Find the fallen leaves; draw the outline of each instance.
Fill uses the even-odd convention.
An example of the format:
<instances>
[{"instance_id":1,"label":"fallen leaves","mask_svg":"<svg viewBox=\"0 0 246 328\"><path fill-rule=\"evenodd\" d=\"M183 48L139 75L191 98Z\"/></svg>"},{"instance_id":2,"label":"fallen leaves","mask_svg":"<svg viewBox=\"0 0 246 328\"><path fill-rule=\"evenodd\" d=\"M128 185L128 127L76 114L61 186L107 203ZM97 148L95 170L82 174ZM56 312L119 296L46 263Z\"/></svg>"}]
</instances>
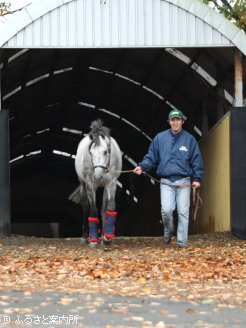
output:
<instances>
[{"instance_id":1,"label":"fallen leaves","mask_svg":"<svg viewBox=\"0 0 246 328\"><path fill-rule=\"evenodd\" d=\"M110 294L133 295L154 295L164 297L166 296L176 300L199 300L203 302L223 302L227 304L243 304L246 299L246 258L245 241L234 239L230 234L193 236L190 239L190 247L179 250L175 245L165 248L162 244L162 238L157 237L153 238L117 238L113 241L113 245L105 251L105 247L100 246L95 250L81 244L79 239L50 239L18 237L4 238L1 243L0 270L0 288L5 289L58 290L79 290L89 292L98 292ZM125 311L117 308L113 311Z\"/></svg>"}]
</instances>

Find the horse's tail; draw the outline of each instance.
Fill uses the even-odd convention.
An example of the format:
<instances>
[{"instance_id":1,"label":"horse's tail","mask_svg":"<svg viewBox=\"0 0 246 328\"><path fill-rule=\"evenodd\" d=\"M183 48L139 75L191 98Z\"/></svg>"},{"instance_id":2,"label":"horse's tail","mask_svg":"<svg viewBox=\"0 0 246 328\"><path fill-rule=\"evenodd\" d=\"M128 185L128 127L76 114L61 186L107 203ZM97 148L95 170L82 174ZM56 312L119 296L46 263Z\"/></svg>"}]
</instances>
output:
<instances>
[{"instance_id":1,"label":"horse's tail","mask_svg":"<svg viewBox=\"0 0 246 328\"><path fill-rule=\"evenodd\" d=\"M82 198L81 185L79 185L70 195L68 199L72 201L77 204L81 204Z\"/></svg>"}]
</instances>

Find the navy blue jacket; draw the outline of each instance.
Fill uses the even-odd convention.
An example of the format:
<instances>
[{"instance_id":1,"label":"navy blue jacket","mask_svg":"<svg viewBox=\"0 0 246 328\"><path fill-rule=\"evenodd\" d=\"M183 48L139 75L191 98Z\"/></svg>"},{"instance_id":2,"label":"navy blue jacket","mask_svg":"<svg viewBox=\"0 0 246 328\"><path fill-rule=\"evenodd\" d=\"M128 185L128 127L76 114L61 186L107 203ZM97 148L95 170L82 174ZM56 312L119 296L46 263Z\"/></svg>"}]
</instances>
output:
<instances>
[{"instance_id":1,"label":"navy blue jacket","mask_svg":"<svg viewBox=\"0 0 246 328\"><path fill-rule=\"evenodd\" d=\"M149 148L148 153L144 156L143 160L139 165L142 169L142 170L147 172L152 169L156 169L156 172L159 177L168 178L174 181L182 178L183 177L190 177L194 181L202 181L204 169L202 157L199 148L198 144L195 138L185 130L181 130L178 134L173 134L172 129L168 129L156 135L156 136L152 141Z\"/></svg>"}]
</instances>

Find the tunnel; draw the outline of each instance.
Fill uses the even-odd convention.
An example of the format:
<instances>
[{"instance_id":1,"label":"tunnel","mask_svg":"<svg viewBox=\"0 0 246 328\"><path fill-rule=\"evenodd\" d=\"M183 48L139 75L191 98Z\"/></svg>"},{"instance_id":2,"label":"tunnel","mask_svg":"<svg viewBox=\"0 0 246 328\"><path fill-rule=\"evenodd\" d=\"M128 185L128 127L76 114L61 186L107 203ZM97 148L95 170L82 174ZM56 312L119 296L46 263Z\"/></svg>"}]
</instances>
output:
<instances>
[{"instance_id":1,"label":"tunnel","mask_svg":"<svg viewBox=\"0 0 246 328\"><path fill-rule=\"evenodd\" d=\"M120 236L157 236L162 234L162 226L160 220L159 178L152 172L148 175L137 176L130 172L145 155L152 139L159 132L168 128L167 116L170 110L176 108L181 109L187 119L184 128L200 142L235 106L235 55L237 49L231 40L203 20L201 13L206 9L202 4L198 5L201 12L196 18L191 9L182 8L167 1L139 1L147 6L152 4L152 20L158 19L157 10L160 5L162 16L166 13L164 9L169 6L168 18L175 24L174 15L184 17L194 23L194 33L203 32L193 43L187 46L181 36L175 44L162 41L155 44L148 44L147 36L142 41L136 27L135 32L138 36L134 45L120 41L118 46L107 45L108 35L101 26L101 44L97 45L95 32L93 37L94 43L71 45L69 37L71 20L76 14L76 8L84 8L81 17L74 18L78 23L80 18L86 20L84 12L91 13L88 2L80 0L75 1L58 1L59 5L51 8L47 1L41 1L22 10L18 15L32 14L32 22L26 23L4 41L0 50L1 68L1 102L2 112L6 111L8 115L11 228L12 233L62 237L77 237L81 235L82 211L80 206L69 201L68 197L79 184L74 167L74 160L78 143L88 131L92 121L99 118L110 128L111 134L117 141L121 149L123 162L123 171L117 185L116 199L118 215L116 229L116 234ZM102 19L113 14L115 2L111 0L103 2L93 1L92 18L101 15L101 24L106 24ZM129 17L133 2L120 1L123 9L127 2ZM146 13L136 6L134 13L140 10L139 17ZM76 30L71 40L81 37ZM62 37L69 44L61 45ZM170 42L171 36L175 39L174 31L170 31ZM56 32L50 27L58 25ZM128 31L127 36L130 40L132 34ZM242 76L246 75L244 64ZM98 197L99 205L101 196L99 190ZM183 32L180 24L178 33ZM38 10L43 14L34 15ZM62 17L66 26L62 27ZM67 29L65 38L63 29ZM112 19L111 24L118 24ZM58 14L60 21L57 25ZM148 27L147 20L144 27ZM246 61L243 54L242 61Z\"/></svg>"}]
</instances>

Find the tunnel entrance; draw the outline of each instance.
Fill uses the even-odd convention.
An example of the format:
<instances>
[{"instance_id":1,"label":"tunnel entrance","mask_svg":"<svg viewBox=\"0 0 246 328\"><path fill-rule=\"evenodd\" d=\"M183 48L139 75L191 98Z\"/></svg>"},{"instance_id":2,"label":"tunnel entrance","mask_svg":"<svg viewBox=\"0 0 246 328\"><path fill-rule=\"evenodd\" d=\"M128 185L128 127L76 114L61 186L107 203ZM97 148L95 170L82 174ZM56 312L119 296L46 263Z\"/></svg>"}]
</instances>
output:
<instances>
[{"instance_id":1,"label":"tunnel entrance","mask_svg":"<svg viewBox=\"0 0 246 328\"><path fill-rule=\"evenodd\" d=\"M18 69L12 72L16 77L25 73L26 87L13 93L7 93L4 100L6 108L10 108L10 126L11 210L12 232L47 236L68 237L81 236L82 215L81 208L67 199L78 183L74 168L74 157L78 143L84 134L88 133L91 121L100 118L104 121L104 125L109 127L112 135L118 142L122 151L123 161L123 170L131 170L142 158L155 134L168 127L167 120L168 112L176 105L188 116L184 128L201 141L203 134L205 121L208 129L216 124L217 114L217 94L210 91L206 75L194 74L194 70L178 58L177 54L164 49L126 49L56 50L30 50L18 56ZM131 173L121 174L118 185L116 197L118 216L116 234L124 236L151 236L162 235L163 228L160 222L160 202L158 177L151 171L152 178L145 176L138 177ZM203 53L203 49L179 49L177 53L190 56L199 63L199 57L202 62L209 50ZM13 81L5 83L6 91L13 88ZM204 98L205 84L210 97ZM223 108L223 112L229 110L230 102ZM54 62L51 70L49 60Z\"/></svg>"},{"instance_id":2,"label":"tunnel entrance","mask_svg":"<svg viewBox=\"0 0 246 328\"><path fill-rule=\"evenodd\" d=\"M41 231L41 225L49 225L50 231L59 236L80 235L81 209L68 201L68 195L78 186L74 168L74 157L79 140L88 132L91 121L100 117L122 149L123 170L131 170L141 160L154 136L168 126L166 121L168 113L172 108L180 108L187 118L184 128L203 144L204 155L209 167L215 167L208 149L212 148L214 161L218 152L212 147L213 139L208 136L220 126L223 132L215 133L219 146L228 147L229 141L225 146L223 140L228 141L230 131L227 124L220 124L230 112L232 106L242 107L245 88L242 80L246 75L245 66L241 64L245 58L245 35L223 17L196 0L175 4L170 0L153 0L137 1L95 1L73 0L60 3L43 0L34 3L8 18L3 25L0 21L1 41L1 109L7 109L9 114L11 199L11 222L13 231L22 224L23 230L28 230L32 221ZM160 220L159 184L152 178L122 173L117 189L118 235L161 235ZM217 222L217 215L224 216L221 210L212 213L202 212L205 221ZM243 72L235 78L235 65ZM241 85L243 90L235 94L236 87ZM206 223L196 229L206 231ZM206 187L206 197L212 191ZM214 209L210 202L207 208Z\"/></svg>"}]
</instances>

